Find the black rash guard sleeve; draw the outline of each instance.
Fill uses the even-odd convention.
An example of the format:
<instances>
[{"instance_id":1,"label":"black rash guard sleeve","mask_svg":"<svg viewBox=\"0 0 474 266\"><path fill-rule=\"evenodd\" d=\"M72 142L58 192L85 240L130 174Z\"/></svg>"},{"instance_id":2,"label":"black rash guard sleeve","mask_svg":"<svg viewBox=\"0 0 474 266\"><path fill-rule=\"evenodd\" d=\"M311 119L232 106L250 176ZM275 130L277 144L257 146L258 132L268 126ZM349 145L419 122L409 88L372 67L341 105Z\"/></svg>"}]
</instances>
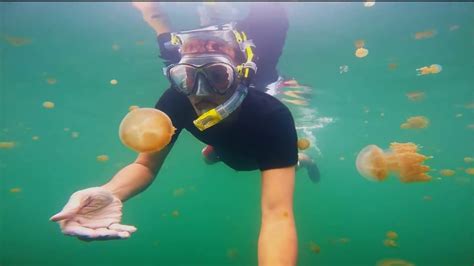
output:
<instances>
[{"instance_id":1,"label":"black rash guard sleeve","mask_svg":"<svg viewBox=\"0 0 474 266\"><path fill-rule=\"evenodd\" d=\"M170 88L165 91L156 104L155 108L165 113L169 116L171 120L173 125L176 129L175 133L171 139L170 143L174 143L177 139L184 126L184 121L186 114L186 107L190 104L186 97L175 90Z\"/></svg>"},{"instance_id":2,"label":"black rash guard sleeve","mask_svg":"<svg viewBox=\"0 0 474 266\"><path fill-rule=\"evenodd\" d=\"M271 113L265 120L266 122L260 124L259 131L261 133L257 143L257 162L260 170L267 170L292 166L297 164L298 160L297 135L293 118L290 112L287 108L282 108L275 112Z\"/></svg>"}]
</instances>

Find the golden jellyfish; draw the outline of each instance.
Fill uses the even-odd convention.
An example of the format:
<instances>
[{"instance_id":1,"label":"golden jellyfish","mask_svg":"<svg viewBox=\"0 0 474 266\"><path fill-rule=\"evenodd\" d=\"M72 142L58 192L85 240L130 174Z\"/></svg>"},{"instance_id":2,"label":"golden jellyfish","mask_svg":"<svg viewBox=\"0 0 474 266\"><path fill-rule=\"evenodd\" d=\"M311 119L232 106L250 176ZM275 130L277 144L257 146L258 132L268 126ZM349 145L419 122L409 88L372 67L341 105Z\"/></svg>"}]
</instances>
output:
<instances>
[{"instance_id":1,"label":"golden jellyfish","mask_svg":"<svg viewBox=\"0 0 474 266\"><path fill-rule=\"evenodd\" d=\"M473 163L474 162L474 158L472 157L466 157L463 159L465 163Z\"/></svg>"},{"instance_id":2,"label":"golden jellyfish","mask_svg":"<svg viewBox=\"0 0 474 266\"><path fill-rule=\"evenodd\" d=\"M33 135L32 140L35 141L39 140L39 136L34 136Z\"/></svg>"},{"instance_id":3,"label":"golden jellyfish","mask_svg":"<svg viewBox=\"0 0 474 266\"><path fill-rule=\"evenodd\" d=\"M178 217L180 214L178 210L173 210L175 211L172 211L171 215L174 217Z\"/></svg>"},{"instance_id":4,"label":"golden jellyfish","mask_svg":"<svg viewBox=\"0 0 474 266\"><path fill-rule=\"evenodd\" d=\"M432 64L430 67L431 74L436 74L442 71L442 66L438 64Z\"/></svg>"},{"instance_id":5,"label":"golden jellyfish","mask_svg":"<svg viewBox=\"0 0 474 266\"><path fill-rule=\"evenodd\" d=\"M414 266L416 265L412 263L401 259L392 258L389 258L385 259L378 261L376 265L379 266Z\"/></svg>"},{"instance_id":6,"label":"golden jellyfish","mask_svg":"<svg viewBox=\"0 0 474 266\"><path fill-rule=\"evenodd\" d=\"M110 82L111 85L117 85L118 83L119 82L115 79L112 79Z\"/></svg>"},{"instance_id":7,"label":"golden jellyfish","mask_svg":"<svg viewBox=\"0 0 474 266\"><path fill-rule=\"evenodd\" d=\"M447 177L455 175L456 172L454 170L448 169L443 169L438 172L443 176Z\"/></svg>"},{"instance_id":8,"label":"golden jellyfish","mask_svg":"<svg viewBox=\"0 0 474 266\"><path fill-rule=\"evenodd\" d=\"M363 48L365 45L365 41L360 39L361 40L356 40L354 43L355 47L358 48Z\"/></svg>"},{"instance_id":9,"label":"golden jellyfish","mask_svg":"<svg viewBox=\"0 0 474 266\"><path fill-rule=\"evenodd\" d=\"M308 149L310 145L310 141L304 138L300 138L302 139L298 139L297 143L298 149L303 150Z\"/></svg>"},{"instance_id":10,"label":"golden jellyfish","mask_svg":"<svg viewBox=\"0 0 474 266\"><path fill-rule=\"evenodd\" d=\"M389 62L388 67L390 70L395 70L398 66L398 64L394 63L390 63Z\"/></svg>"},{"instance_id":11,"label":"golden jellyfish","mask_svg":"<svg viewBox=\"0 0 474 266\"><path fill-rule=\"evenodd\" d=\"M54 103L49 101L45 101L44 103L43 101L43 107L47 109L52 109L56 106L55 105Z\"/></svg>"},{"instance_id":12,"label":"golden jellyfish","mask_svg":"<svg viewBox=\"0 0 474 266\"><path fill-rule=\"evenodd\" d=\"M18 37L10 36L5 35L4 38L10 45L17 47L29 44L31 43L31 39L29 38Z\"/></svg>"},{"instance_id":13,"label":"golden jellyfish","mask_svg":"<svg viewBox=\"0 0 474 266\"><path fill-rule=\"evenodd\" d=\"M105 155L100 155L96 157L97 161L101 162L105 162L109 160L109 156Z\"/></svg>"},{"instance_id":14,"label":"golden jellyfish","mask_svg":"<svg viewBox=\"0 0 474 266\"><path fill-rule=\"evenodd\" d=\"M6 141L8 142L0 142L0 149L10 149L14 147L15 147L15 142L11 141Z\"/></svg>"},{"instance_id":15,"label":"golden jellyfish","mask_svg":"<svg viewBox=\"0 0 474 266\"><path fill-rule=\"evenodd\" d=\"M122 121L119 128L119 135L121 140L124 145L138 152L153 152L158 151L165 147L170 141L176 129L173 127L171 119L163 112L154 108L140 108L126 114Z\"/></svg>"},{"instance_id":16,"label":"golden jellyfish","mask_svg":"<svg viewBox=\"0 0 474 266\"><path fill-rule=\"evenodd\" d=\"M112 50L117 51L121 48L120 47L118 44L113 44L112 46Z\"/></svg>"},{"instance_id":17,"label":"golden jellyfish","mask_svg":"<svg viewBox=\"0 0 474 266\"><path fill-rule=\"evenodd\" d=\"M418 129L425 128L429 125L429 121L426 117L422 116L415 116L407 119L407 121L400 126L403 129Z\"/></svg>"},{"instance_id":18,"label":"golden jellyfish","mask_svg":"<svg viewBox=\"0 0 474 266\"><path fill-rule=\"evenodd\" d=\"M364 7L373 7L375 4L375 0L366 0L364 3Z\"/></svg>"},{"instance_id":19,"label":"golden jellyfish","mask_svg":"<svg viewBox=\"0 0 474 266\"><path fill-rule=\"evenodd\" d=\"M53 85L57 83L57 80L54 78L47 78L46 80L48 84Z\"/></svg>"},{"instance_id":20,"label":"golden jellyfish","mask_svg":"<svg viewBox=\"0 0 474 266\"><path fill-rule=\"evenodd\" d=\"M312 241L309 244L309 249L314 253L319 254L321 249L320 250L320 246Z\"/></svg>"},{"instance_id":21,"label":"golden jellyfish","mask_svg":"<svg viewBox=\"0 0 474 266\"><path fill-rule=\"evenodd\" d=\"M72 132L71 135L72 138L78 138L79 136L79 132Z\"/></svg>"},{"instance_id":22,"label":"golden jellyfish","mask_svg":"<svg viewBox=\"0 0 474 266\"><path fill-rule=\"evenodd\" d=\"M230 259L234 259L238 256L238 252L237 249L233 248L231 248L227 250L227 257Z\"/></svg>"},{"instance_id":23,"label":"golden jellyfish","mask_svg":"<svg viewBox=\"0 0 474 266\"><path fill-rule=\"evenodd\" d=\"M436 31L434 30L428 30L424 31L415 33L414 38L418 40L434 37L434 36L436 33Z\"/></svg>"},{"instance_id":24,"label":"golden jellyfish","mask_svg":"<svg viewBox=\"0 0 474 266\"><path fill-rule=\"evenodd\" d=\"M466 173L470 175L474 175L474 168L468 168L465 170L465 174Z\"/></svg>"},{"instance_id":25,"label":"golden jellyfish","mask_svg":"<svg viewBox=\"0 0 474 266\"><path fill-rule=\"evenodd\" d=\"M21 188L11 188L10 191L12 193L17 193L21 192Z\"/></svg>"},{"instance_id":26,"label":"golden jellyfish","mask_svg":"<svg viewBox=\"0 0 474 266\"><path fill-rule=\"evenodd\" d=\"M420 101L424 99L425 97L425 93L423 92L410 92L405 95L407 96L409 100L414 101Z\"/></svg>"},{"instance_id":27,"label":"golden jellyfish","mask_svg":"<svg viewBox=\"0 0 474 266\"><path fill-rule=\"evenodd\" d=\"M429 66L424 66L415 70L418 71L418 76L423 75L433 74L437 74L441 72L442 70L442 66L438 64L433 64L428 67Z\"/></svg>"},{"instance_id":28,"label":"golden jellyfish","mask_svg":"<svg viewBox=\"0 0 474 266\"><path fill-rule=\"evenodd\" d=\"M391 239L385 239L383 242L384 245L388 247L398 247L398 245L395 240Z\"/></svg>"},{"instance_id":29,"label":"golden jellyfish","mask_svg":"<svg viewBox=\"0 0 474 266\"><path fill-rule=\"evenodd\" d=\"M388 231L386 234L386 237L390 239L394 239L398 238L398 234L396 232L392 231Z\"/></svg>"},{"instance_id":30,"label":"golden jellyfish","mask_svg":"<svg viewBox=\"0 0 474 266\"><path fill-rule=\"evenodd\" d=\"M421 154L417 153L418 146L413 143L398 143L394 142L390 144L390 150L384 151L376 145L369 145L362 149L359 153L356 160L356 166L359 173L364 177L372 181L383 181L392 173L396 174L401 182L405 183L430 181L432 177L426 174L430 169L430 168L422 163L429 158Z\"/></svg>"},{"instance_id":31,"label":"golden jellyfish","mask_svg":"<svg viewBox=\"0 0 474 266\"><path fill-rule=\"evenodd\" d=\"M179 189L175 189L173 192L173 196L176 197L183 196L185 192L185 189L183 188L177 188Z\"/></svg>"},{"instance_id":32,"label":"golden jellyfish","mask_svg":"<svg viewBox=\"0 0 474 266\"><path fill-rule=\"evenodd\" d=\"M359 58L362 58L368 55L368 50L364 48L358 48L355 53L355 56Z\"/></svg>"}]
</instances>

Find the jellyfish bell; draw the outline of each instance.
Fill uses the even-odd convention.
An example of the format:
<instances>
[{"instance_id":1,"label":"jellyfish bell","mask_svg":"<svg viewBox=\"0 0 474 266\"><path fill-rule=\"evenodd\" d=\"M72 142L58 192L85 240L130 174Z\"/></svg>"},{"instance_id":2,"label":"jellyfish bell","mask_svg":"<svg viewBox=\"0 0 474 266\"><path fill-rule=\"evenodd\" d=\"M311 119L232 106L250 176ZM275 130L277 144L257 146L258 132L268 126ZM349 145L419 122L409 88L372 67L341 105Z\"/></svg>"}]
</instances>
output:
<instances>
[{"instance_id":1,"label":"jellyfish bell","mask_svg":"<svg viewBox=\"0 0 474 266\"><path fill-rule=\"evenodd\" d=\"M362 48L358 48L355 53L355 56L359 58L362 58L368 55L368 50L366 48L360 47Z\"/></svg>"},{"instance_id":2,"label":"jellyfish bell","mask_svg":"<svg viewBox=\"0 0 474 266\"><path fill-rule=\"evenodd\" d=\"M384 156L384 151L375 145L368 145L360 151L356 159L356 167L359 173L364 177L369 180L374 181L382 181L386 179L388 175L387 165Z\"/></svg>"},{"instance_id":3,"label":"jellyfish bell","mask_svg":"<svg viewBox=\"0 0 474 266\"><path fill-rule=\"evenodd\" d=\"M430 71L432 74L436 74L442 71L442 66L438 64L432 64L430 67Z\"/></svg>"},{"instance_id":4,"label":"jellyfish bell","mask_svg":"<svg viewBox=\"0 0 474 266\"><path fill-rule=\"evenodd\" d=\"M119 136L123 144L137 152L154 152L163 149L170 141L176 129L173 126L170 118L163 112L154 108L137 108L127 113L127 114L123 119L119 127Z\"/></svg>"}]
</instances>

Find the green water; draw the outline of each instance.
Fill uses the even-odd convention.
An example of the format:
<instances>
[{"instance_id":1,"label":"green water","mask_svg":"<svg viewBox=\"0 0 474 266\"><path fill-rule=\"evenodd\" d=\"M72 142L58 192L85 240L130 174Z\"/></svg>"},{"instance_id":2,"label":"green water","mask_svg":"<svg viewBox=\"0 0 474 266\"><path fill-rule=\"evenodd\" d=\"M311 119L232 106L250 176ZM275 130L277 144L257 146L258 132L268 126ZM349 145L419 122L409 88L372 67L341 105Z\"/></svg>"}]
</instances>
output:
<instances>
[{"instance_id":1,"label":"green water","mask_svg":"<svg viewBox=\"0 0 474 266\"><path fill-rule=\"evenodd\" d=\"M418 265L474 265L474 180L463 170L474 166L463 161L463 157L474 157L474 85L474 3L377 3L369 9L361 3L287 3L290 25L285 48L279 63L280 72L314 88L309 107L289 105L295 117L299 136L311 139L312 145L308 152L317 160L322 176L321 183L312 184L304 172L298 172L295 193L295 211L299 245L299 265L374 265L383 258L400 258ZM200 154L203 145L184 130L154 184L144 192L125 203L122 223L136 225L138 231L128 240L85 243L61 234L58 225L47 220L59 211L72 193L80 189L104 184L121 168L134 160L135 153L123 146L118 137L118 126L130 106L152 107L167 86L153 32L129 3L0 3L1 35L0 142L15 142L15 148L0 150L0 265L257 265L257 241L260 223L260 178L258 172L236 172L220 164L209 166L204 164ZM427 161L434 179L427 183L403 184L393 177L382 183L371 182L360 176L355 167L356 154L366 145L375 144L385 149L394 141L416 143L422 147L420 152L434 158ZM195 4L166 3L166 10L171 14L174 28L196 26ZM424 115L431 121L427 128L415 130L400 129L400 125L410 116ZM417 76L416 68L437 63L444 68L438 75ZM354 40L363 39L370 54L362 59L354 56ZM398 248L384 247L385 233L390 230L398 232ZM19 46L10 45L5 36L20 37L31 41ZM415 40L414 33L433 29L437 33L430 38ZM405 94L414 91L425 92L425 99L411 102ZM453 169L457 173L451 177L440 177L440 169ZM311 240L322 248L319 254L313 253L308 247ZM42 108L43 101L54 101L55 109ZM108 162L97 162L96 157L102 154L110 156ZM184 187L185 194L175 198L172 191ZM349 66L349 71L341 74L338 68L343 65ZM348 243L334 243L333 239L348 238ZM228 257L228 249L236 251L236 257ZM48 84L47 78L56 78L56 84ZM110 84L111 79L118 79L116 87ZM178 218L170 215L175 210L179 211ZM394 70L388 67L390 63L398 64ZM72 132L79 132L77 139L71 136Z\"/></svg>"}]
</instances>

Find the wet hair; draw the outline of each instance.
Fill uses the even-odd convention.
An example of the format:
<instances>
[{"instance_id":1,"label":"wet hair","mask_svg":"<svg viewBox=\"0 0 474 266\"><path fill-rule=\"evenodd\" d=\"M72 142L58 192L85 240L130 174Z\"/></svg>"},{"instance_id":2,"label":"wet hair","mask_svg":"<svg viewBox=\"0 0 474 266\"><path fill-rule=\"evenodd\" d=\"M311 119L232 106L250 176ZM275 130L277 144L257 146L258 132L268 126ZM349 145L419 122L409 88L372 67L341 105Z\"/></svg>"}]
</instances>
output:
<instances>
[{"instance_id":1,"label":"wet hair","mask_svg":"<svg viewBox=\"0 0 474 266\"><path fill-rule=\"evenodd\" d=\"M210 39L200 39L194 38L186 41L181 48L181 54L184 55L208 53L223 54L228 56L234 63L239 64L245 62L244 56L241 50L237 47L232 45L225 41L221 39L216 38Z\"/></svg>"}]
</instances>

